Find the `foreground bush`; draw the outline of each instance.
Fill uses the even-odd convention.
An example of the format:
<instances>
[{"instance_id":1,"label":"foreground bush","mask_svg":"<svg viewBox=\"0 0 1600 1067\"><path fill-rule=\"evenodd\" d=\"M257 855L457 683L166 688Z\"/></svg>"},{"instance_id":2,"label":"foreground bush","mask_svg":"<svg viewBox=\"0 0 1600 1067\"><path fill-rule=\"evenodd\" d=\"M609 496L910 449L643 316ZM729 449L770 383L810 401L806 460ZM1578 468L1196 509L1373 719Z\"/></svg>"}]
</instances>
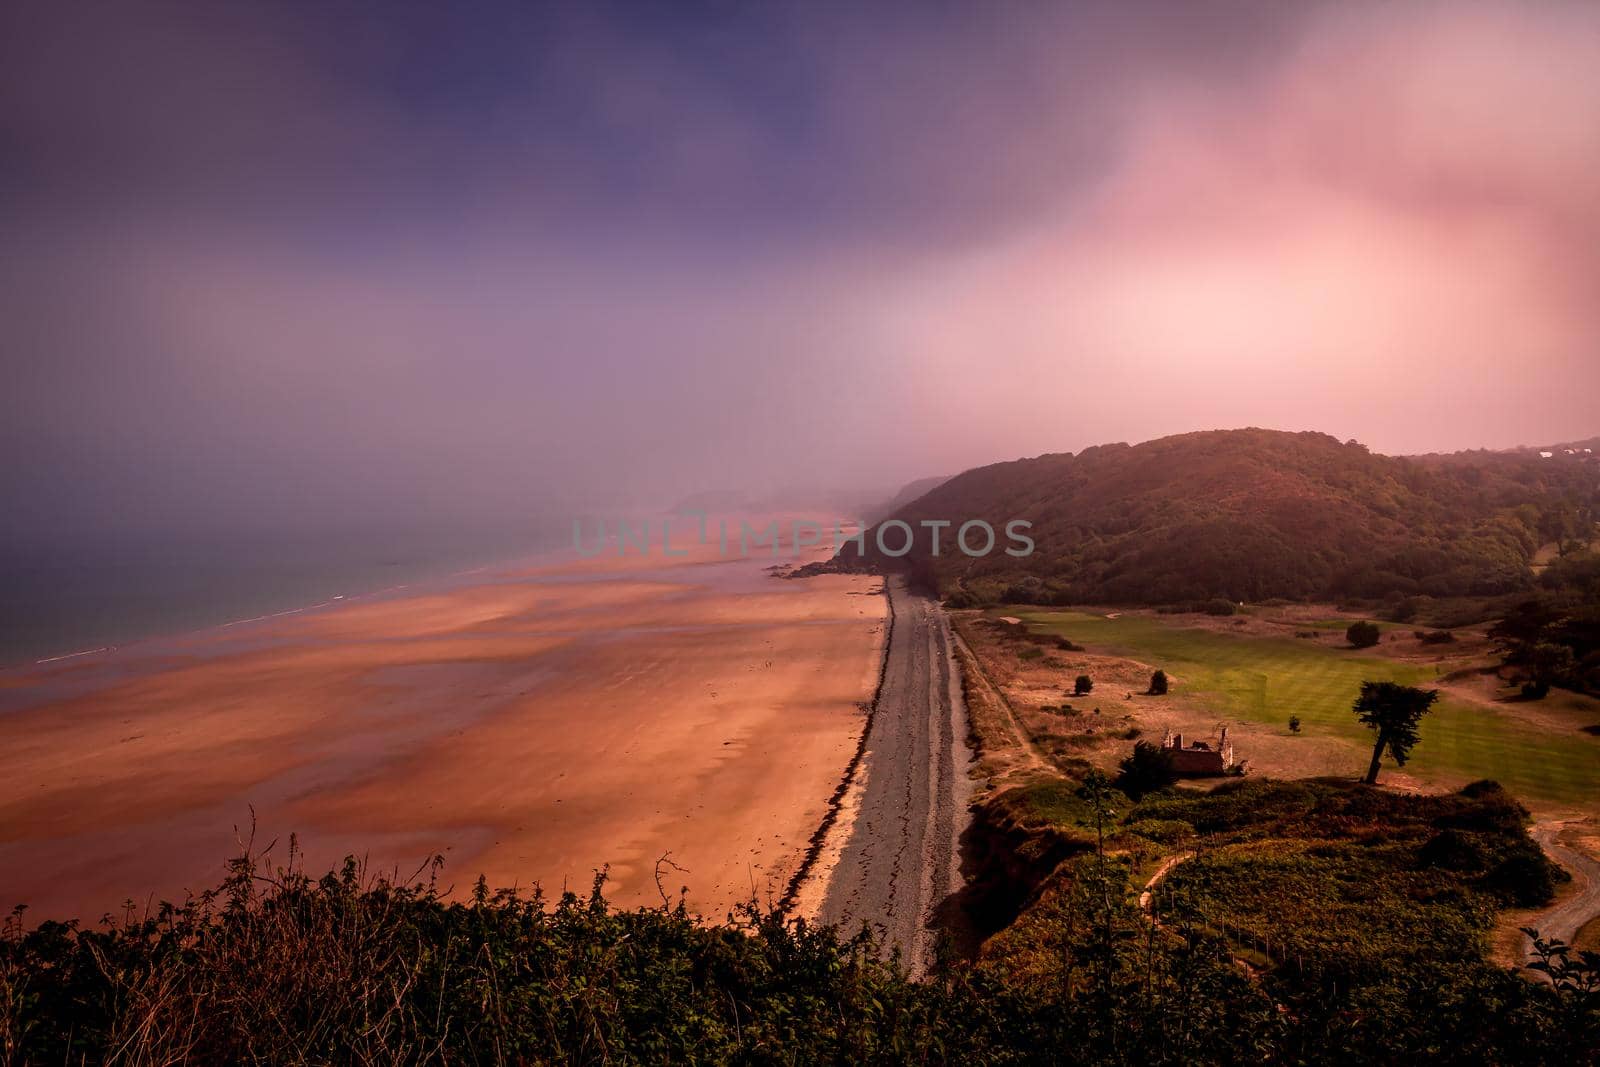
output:
<instances>
[{"instance_id":1,"label":"foreground bush","mask_svg":"<svg viewBox=\"0 0 1600 1067\"><path fill-rule=\"evenodd\" d=\"M316 880L291 867L267 874L250 856L237 861L222 888L151 917L129 918L94 931L52 921L24 934L15 915L0 956L0 1048L11 1062L243 1063L574 1062L724 1061L737 1058L875 1060L926 1059L956 1026L940 1017L947 1000L936 988L912 984L863 937L851 939L751 908L724 926L701 925L678 906L626 911L607 906L599 876L587 898L568 893L556 901L478 886L469 903L445 902L431 880L406 886L366 877L354 862Z\"/></svg>"},{"instance_id":2,"label":"foreground bush","mask_svg":"<svg viewBox=\"0 0 1600 1067\"><path fill-rule=\"evenodd\" d=\"M220 889L150 917L130 917L93 931L53 922L25 932L15 915L0 942L0 1060L9 1063L947 1063L1159 1063L1350 1062L1430 1049L1438 1059L1584 1063L1595 1054L1595 965L1553 956L1559 988L1529 983L1506 972L1410 969L1407 988L1361 1017L1313 1010L1318 1000L1243 975L1222 942L1192 927L1155 928L1132 904L1123 867L1102 853L1081 862L1070 890L1032 910L1006 938L1029 949L1022 958L1001 949L977 966L944 965L930 981L914 982L864 934L851 938L751 907L721 926L698 923L679 905L624 911L606 905L599 877L587 898L569 894L554 902L480 887L465 903L443 901L431 880L407 886L365 877L354 861L319 879L242 858Z\"/></svg>"}]
</instances>

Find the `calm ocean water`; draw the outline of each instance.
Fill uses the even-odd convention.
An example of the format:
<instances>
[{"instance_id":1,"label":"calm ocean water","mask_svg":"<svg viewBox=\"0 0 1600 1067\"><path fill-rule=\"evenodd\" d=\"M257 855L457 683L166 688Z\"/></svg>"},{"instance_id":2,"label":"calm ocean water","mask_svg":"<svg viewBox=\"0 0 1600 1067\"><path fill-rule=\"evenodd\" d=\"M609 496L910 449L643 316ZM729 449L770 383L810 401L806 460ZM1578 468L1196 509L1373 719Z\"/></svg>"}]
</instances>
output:
<instances>
[{"instance_id":1,"label":"calm ocean water","mask_svg":"<svg viewBox=\"0 0 1600 1067\"><path fill-rule=\"evenodd\" d=\"M0 553L0 668L148 638L205 629L236 621L411 584L439 580L479 567L521 559L568 542L571 530L550 523L489 531L414 531L250 539L236 537L90 548L43 546Z\"/></svg>"}]
</instances>

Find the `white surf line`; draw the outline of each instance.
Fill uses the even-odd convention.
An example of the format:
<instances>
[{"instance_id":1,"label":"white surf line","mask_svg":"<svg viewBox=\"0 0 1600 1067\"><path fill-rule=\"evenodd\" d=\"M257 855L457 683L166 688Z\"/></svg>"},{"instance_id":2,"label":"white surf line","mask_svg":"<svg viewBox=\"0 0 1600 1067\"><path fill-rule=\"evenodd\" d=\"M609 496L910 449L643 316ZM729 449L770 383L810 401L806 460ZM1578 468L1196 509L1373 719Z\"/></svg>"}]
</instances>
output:
<instances>
[{"instance_id":1,"label":"white surf line","mask_svg":"<svg viewBox=\"0 0 1600 1067\"><path fill-rule=\"evenodd\" d=\"M277 612L226 622L211 628L220 630L265 620L299 614L329 606L348 599L353 601L376 597L408 587L405 583L365 594L337 594L327 600Z\"/></svg>"},{"instance_id":2,"label":"white surf line","mask_svg":"<svg viewBox=\"0 0 1600 1067\"><path fill-rule=\"evenodd\" d=\"M34 665L46 664L115 650L116 646L104 646L97 648L35 660Z\"/></svg>"},{"instance_id":3,"label":"white surf line","mask_svg":"<svg viewBox=\"0 0 1600 1067\"><path fill-rule=\"evenodd\" d=\"M285 610L167 634L158 634L132 643L139 644L222 630L252 623L309 612L347 600L355 601L373 598L409 588L412 583L401 583L367 593L334 595L326 600ZM109 645L91 649L35 660L30 665L37 666L79 657L117 650L123 646ZM446 577L458 577L490 571L496 564L491 564L469 570L457 572ZM16 670L23 666L19 663L0 670Z\"/></svg>"},{"instance_id":4,"label":"white surf line","mask_svg":"<svg viewBox=\"0 0 1600 1067\"><path fill-rule=\"evenodd\" d=\"M335 601L345 599L342 595L329 600L303 607L227 622L187 633L201 633L210 630L220 630L246 624L300 613L329 605ZM122 646L109 645L56 656L36 659L32 665L43 665L101 653L115 651ZM146 639L150 641L163 640L162 636Z\"/></svg>"},{"instance_id":5,"label":"white surf line","mask_svg":"<svg viewBox=\"0 0 1600 1067\"><path fill-rule=\"evenodd\" d=\"M240 625L291 615L299 614L317 607L326 606L330 601L268 614L232 621L218 625L215 629L225 629Z\"/></svg>"},{"instance_id":6,"label":"white surf line","mask_svg":"<svg viewBox=\"0 0 1600 1067\"><path fill-rule=\"evenodd\" d=\"M408 588L410 583L402 583L369 593L348 594L337 594L327 600L278 612L240 619L172 634L165 634L143 639L136 644L226 629L251 623L298 614L329 606L348 599L353 601L375 597ZM29 665L38 666L85 656L115 651L124 646L109 645L35 660ZM21 663L7 667L0 667L0 671L21 669Z\"/></svg>"}]
</instances>

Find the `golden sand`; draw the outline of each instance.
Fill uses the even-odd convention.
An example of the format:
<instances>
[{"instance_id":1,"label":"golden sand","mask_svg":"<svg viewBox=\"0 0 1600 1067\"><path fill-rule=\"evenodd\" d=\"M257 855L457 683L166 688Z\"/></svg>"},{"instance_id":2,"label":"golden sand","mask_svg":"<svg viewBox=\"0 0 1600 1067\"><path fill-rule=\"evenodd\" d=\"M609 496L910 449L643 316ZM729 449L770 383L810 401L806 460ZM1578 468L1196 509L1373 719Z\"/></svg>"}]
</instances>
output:
<instances>
[{"instance_id":1,"label":"golden sand","mask_svg":"<svg viewBox=\"0 0 1600 1067\"><path fill-rule=\"evenodd\" d=\"M856 745L877 673L885 610L877 579L840 575L785 582L766 575L769 558L721 562L701 555L687 559L635 558L475 576L476 583L413 596L365 601L6 674L8 711L0 715L0 908L27 901L31 918L98 915L124 900L172 899L214 883L254 818L256 846L297 836L313 868L356 853L377 869L412 873L434 853L446 856L444 880L464 889L482 872L491 884L587 891L594 869L610 865L609 897L622 904L657 902L656 860L670 855L665 887L688 886L691 907L718 916L741 899L777 897L795 868Z\"/></svg>"}]
</instances>

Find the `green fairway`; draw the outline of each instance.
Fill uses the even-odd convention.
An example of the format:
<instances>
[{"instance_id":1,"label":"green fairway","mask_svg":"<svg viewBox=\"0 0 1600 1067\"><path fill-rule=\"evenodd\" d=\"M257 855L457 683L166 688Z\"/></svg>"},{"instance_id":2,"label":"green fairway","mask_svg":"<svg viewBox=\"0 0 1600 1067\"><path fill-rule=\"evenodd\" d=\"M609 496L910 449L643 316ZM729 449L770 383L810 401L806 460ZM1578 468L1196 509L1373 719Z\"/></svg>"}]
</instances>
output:
<instances>
[{"instance_id":1,"label":"green fairway","mask_svg":"<svg viewBox=\"0 0 1600 1067\"><path fill-rule=\"evenodd\" d=\"M1292 639L1244 637L1134 615L1111 619L1077 612L1036 610L1016 613L1035 631L1064 635L1094 651L1126 655L1163 668L1181 680L1184 690L1215 708L1221 716L1279 724L1298 714L1307 729L1370 746L1372 738L1350 712L1362 680L1386 680L1427 688L1435 679L1434 668L1394 662L1359 652ZM1580 732L1543 730L1479 706L1442 699L1422 726L1422 739L1407 768L1421 774L1496 779L1513 792L1531 800L1587 805L1600 796L1600 739Z\"/></svg>"}]
</instances>

